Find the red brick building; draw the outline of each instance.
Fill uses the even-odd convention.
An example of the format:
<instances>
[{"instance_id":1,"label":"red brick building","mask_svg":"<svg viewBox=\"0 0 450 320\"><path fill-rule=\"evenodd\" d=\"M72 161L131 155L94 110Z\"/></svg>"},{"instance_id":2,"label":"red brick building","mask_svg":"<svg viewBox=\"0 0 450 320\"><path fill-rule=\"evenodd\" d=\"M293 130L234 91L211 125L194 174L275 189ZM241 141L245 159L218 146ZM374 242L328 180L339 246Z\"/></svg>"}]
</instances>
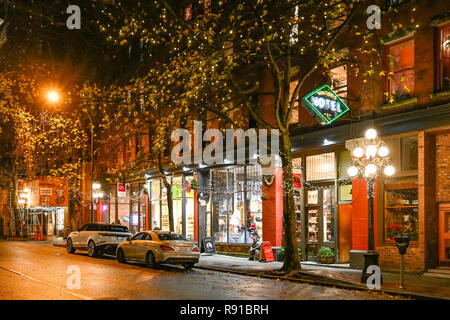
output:
<instances>
[{"instance_id":1,"label":"red brick building","mask_svg":"<svg viewBox=\"0 0 450 320\"><path fill-rule=\"evenodd\" d=\"M337 62L326 77L321 70L311 76L299 93L299 98L327 83L349 107L350 111L333 123L323 126L300 103L292 116L291 134L294 154L294 174L302 180L295 193L299 242L303 252L302 259L317 261L317 250L323 246L331 248L335 254L335 262L346 263L358 268L362 268L362 253L367 250L368 236L367 191L364 179L350 179L346 171L351 162L351 153L345 148L346 141L361 137L366 129L374 127L389 147L396 174L390 178L380 177L376 180L375 199L375 244L380 256L380 264L383 269L398 269L400 257L392 237L401 232L409 232L411 243L405 260L407 270L420 271L450 263L449 212L450 195L449 168L450 137L450 4L438 1L375 1L383 10L381 30L374 30L366 46L376 51L370 59L361 54L365 48L359 38L345 34L335 44L349 58ZM275 246L282 246L282 188L281 173L277 171L271 184L262 182L260 166L222 166L166 167L173 186L176 231L197 241L205 237L215 237L221 250L246 250L251 236L245 229L250 229ZM149 168L131 178L123 179L126 189L122 196L117 195L117 184L107 184L100 166L95 176L102 184L105 197L96 207L98 220L113 222L115 218L135 231L156 227L167 229L167 196L156 168ZM104 154L109 150L124 164L149 151L151 135L143 129L114 146L104 146ZM261 90L258 100L259 111L271 122L270 115L274 104L266 93L272 89L270 74L263 73ZM374 64L375 74L371 77L363 76L356 60ZM199 191L209 185L213 191L207 203L201 203L197 198ZM367 16L364 7L354 21L365 32ZM244 185L249 187L227 190L232 185ZM105 155L104 168L109 167L109 161ZM245 215L250 212L251 222Z\"/></svg>"}]
</instances>

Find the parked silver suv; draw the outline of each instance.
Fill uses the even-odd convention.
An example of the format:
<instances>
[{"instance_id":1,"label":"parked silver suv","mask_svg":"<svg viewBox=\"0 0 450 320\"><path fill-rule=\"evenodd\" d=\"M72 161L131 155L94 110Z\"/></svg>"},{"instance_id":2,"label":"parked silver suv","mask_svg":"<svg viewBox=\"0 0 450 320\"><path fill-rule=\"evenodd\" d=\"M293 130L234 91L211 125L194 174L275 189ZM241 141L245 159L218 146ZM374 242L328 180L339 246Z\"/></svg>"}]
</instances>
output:
<instances>
[{"instance_id":1,"label":"parked silver suv","mask_svg":"<svg viewBox=\"0 0 450 320\"><path fill-rule=\"evenodd\" d=\"M105 253L111 254L115 255L117 246L131 236L131 234L126 226L116 224L94 223L89 223L74 232L70 233L67 239L67 252L71 254L75 252L76 249L88 250L88 255L91 257Z\"/></svg>"}]
</instances>

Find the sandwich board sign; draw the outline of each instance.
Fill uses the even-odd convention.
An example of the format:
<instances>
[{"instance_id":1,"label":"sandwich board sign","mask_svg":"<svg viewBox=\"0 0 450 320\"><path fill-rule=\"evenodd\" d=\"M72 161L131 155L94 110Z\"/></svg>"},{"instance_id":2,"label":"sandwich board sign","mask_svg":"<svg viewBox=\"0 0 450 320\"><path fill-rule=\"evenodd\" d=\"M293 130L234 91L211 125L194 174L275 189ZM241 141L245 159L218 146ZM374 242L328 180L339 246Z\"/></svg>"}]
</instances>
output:
<instances>
[{"instance_id":1,"label":"sandwich board sign","mask_svg":"<svg viewBox=\"0 0 450 320\"><path fill-rule=\"evenodd\" d=\"M349 111L348 107L340 98L328 85L325 84L315 90L302 98L301 103L305 109L323 125L328 125L335 121L344 114Z\"/></svg>"},{"instance_id":2,"label":"sandwich board sign","mask_svg":"<svg viewBox=\"0 0 450 320\"><path fill-rule=\"evenodd\" d=\"M210 238L204 238L202 241L202 251L203 251L207 254L216 254L216 250L214 238Z\"/></svg>"},{"instance_id":3,"label":"sandwich board sign","mask_svg":"<svg viewBox=\"0 0 450 320\"><path fill-rule=\"evenodd\" d=\"M265 241L261 243L260 254L259 261L272 262L274 261L274 257L272 247L271 242L267 241Z\"/></svg>"}]
</instances>

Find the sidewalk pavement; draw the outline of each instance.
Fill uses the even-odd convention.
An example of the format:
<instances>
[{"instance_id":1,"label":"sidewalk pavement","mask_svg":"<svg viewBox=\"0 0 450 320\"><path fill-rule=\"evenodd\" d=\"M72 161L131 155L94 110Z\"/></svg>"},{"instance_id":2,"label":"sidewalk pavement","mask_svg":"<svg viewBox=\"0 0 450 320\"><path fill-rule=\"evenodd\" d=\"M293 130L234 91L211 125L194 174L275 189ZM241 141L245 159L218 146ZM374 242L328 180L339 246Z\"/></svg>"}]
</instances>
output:
<instances>
[{"instance_id":1,"label":"sidewalk pavement","mask_svg":"<svg viewBox=\"0 0 450 320\"><path fill-rule=\"evenodd\" d=\"M405 272L405 289L399 289L400 274L392 272L382 272L383 281L382 286L382 290L388 293L396 294L409 295L417 298L450 299L450 279L428 277L424 277L419 273ZM222 271L260 276L275 274L282 266L281 262L266 262L251 261L246 258L234 257L223 255L215 255L209 256L203 253L197 266L201 268ZM360 283L361 270L352 269L346 265L334 265L326 266L311 262L302 262L302 279L304 274L308 279L308 275L317 276L317 283L327 285L334 285L344 287L348 286L359 290L368 288ZM285 280L299 280L297 279L289 279L282 277Z\"/></svg>"}]
</instances>

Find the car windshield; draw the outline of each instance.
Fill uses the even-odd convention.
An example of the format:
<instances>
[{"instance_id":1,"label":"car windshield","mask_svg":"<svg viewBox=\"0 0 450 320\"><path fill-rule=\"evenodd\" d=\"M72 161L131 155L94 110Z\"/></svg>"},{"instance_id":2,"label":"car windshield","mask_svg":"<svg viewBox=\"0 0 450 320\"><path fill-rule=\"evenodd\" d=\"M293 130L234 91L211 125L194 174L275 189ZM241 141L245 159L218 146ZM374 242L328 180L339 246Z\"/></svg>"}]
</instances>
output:
<instances>
[{"instance_id":1,"label":"car windshield","mask_svg":"<svg viewBox=\"0 0 450 320\"><path fill-rule=\"evenodd\" d=\"M99 225L99 231L117 232L127 232L128 234L128 229L126 226L116 225Z\"/></svg>"},{"instance_id":2,"label":"car windshield","mask_svg":"<svg viewBox=\"0 0 450 320\"><path fill-rule=\"evenodd\" d=\"M181 235L176 233L160 233L158 236L161 241L172 240L182 240L186 241L188 240Z\"/></svg>"}]
</instances>

